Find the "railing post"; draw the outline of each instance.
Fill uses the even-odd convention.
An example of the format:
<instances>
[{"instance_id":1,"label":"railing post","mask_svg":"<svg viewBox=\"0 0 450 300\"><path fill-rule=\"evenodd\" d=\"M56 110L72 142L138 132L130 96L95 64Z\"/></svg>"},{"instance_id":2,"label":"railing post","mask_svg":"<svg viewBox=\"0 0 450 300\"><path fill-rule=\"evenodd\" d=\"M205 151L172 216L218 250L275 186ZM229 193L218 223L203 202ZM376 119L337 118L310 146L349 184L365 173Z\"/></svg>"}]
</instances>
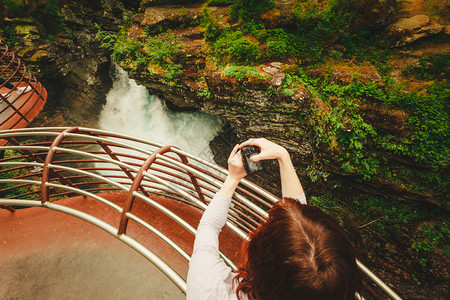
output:
<instances>
[{"instance_id":1,"label":"railing post","mask_svg":"<svg viewBox=\"0 0 450 300\"><path fill-rule=\"evenodd\" d=\"M204 203L206 203L204 196L201 190L197 180L196 178L191 172L187 171L187 172L196 191L200 201ZM187 159L184 155L178 154L181 160L185 165L189 165L189 163Z\"/></svg>"},{"instance_id":2,"label":"railing post","mask_svg":"<svg viewBox=\"0 0 450 300\"><path fill-rule=\"evenodd\" d=\"M143 164L138 172L135 177L129 191L128 197L124 205L119 226L118 235L125 234L128 223L128 218L126 214L131 211L132 206L134 202L134 197L135 199L134 193L140 186L143 179L143 175L145 171L147 171L156 159L158 154L163 154L172 150L170 146L165 146L160 148L151 154Z\"/></svg>"},{"instance_id":3,"label":"railing post","mask_svg":"<svg viewBox=\"0 0 450 300\"><path fill-rule=\"evenodd\" d=\"M60 133L54 140L51 145L44 162L41 183L41 203L44 204L49 198L48 192L48 188L46 185L49 179L50 175L50 170L48 166L53 160L55 153L53 149L59 146L64 138L65 137L65 133L71 133L77 131L78 131L79 127L73 127L65 130Z\"/></svg>"}]
</instances>

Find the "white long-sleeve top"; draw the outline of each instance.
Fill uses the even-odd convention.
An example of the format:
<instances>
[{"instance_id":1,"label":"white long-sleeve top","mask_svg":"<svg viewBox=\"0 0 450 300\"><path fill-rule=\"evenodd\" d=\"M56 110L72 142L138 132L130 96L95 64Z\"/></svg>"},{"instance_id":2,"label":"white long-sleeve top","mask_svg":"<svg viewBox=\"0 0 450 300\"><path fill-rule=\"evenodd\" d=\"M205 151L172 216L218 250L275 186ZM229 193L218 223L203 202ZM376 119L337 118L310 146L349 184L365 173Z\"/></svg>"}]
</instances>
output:
<instances>
[{"instance_id":1,"label":"white long-sleeve top","mask_svg":"<svg viewBox=\"0 0 450 300\"><path fill-rule=\"evenodd\" d=\"M226 264L219 254L219 234L226 222L229 208L231 202L231 198L224 194L219 192L214 197L205 211L200 221L195 239L193 253L190 261L187 282L187 300L211 300L216 299L220 300L231 299L237 299L235 289L238 285L233 286L233 280L236 275ZM306 198L304 194L292 198L299 200L301 203L306 204ZM248 298L243 293L240 298L243 300Z\"/></svg>"}]
</instances>

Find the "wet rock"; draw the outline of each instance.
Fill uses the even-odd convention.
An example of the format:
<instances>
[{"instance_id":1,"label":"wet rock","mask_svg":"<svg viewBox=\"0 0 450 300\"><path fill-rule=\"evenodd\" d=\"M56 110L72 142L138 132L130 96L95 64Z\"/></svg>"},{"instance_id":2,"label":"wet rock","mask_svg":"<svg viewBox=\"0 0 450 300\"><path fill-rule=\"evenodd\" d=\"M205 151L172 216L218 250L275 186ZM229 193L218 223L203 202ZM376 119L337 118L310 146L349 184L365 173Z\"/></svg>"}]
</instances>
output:
<instances>
[{"instance_id":1,"label":"wet rock","mask_svg":"<svg viewBox=\"0 0 450 300\"><path fill-rule=\"evenodd\" d=\"M87 12L80 6L71 6L65 5L65 6L61 8L60 12L63 17L64 17L65 21L65 22L69 22L74 24L83 26L92 25L92 21L90 19L86 19L85 17Z\"/></svg>"},{"instance_id":2,"label":"wet rock","mask_svg":"<svg viewBox=\"0 0 450 300\"><path fill-rule=\"evenodd\" d=\"M56 125L62 120L68 125L96 127L97 115L106 99L106 95L112 84L109 74L110 68L110 51L100 47L100 43L96 38L97 28L93 25L97 23L104 30L118 30L125 21L121 18L127 14L121 1L112 0L103 2L104 6L89 4L79 1L66 1L58 13L62 15L65 20L65 28L56 34L55 38L44 36L47 31L42 21L42 11L31 9L26 11L30 17L3 20L7 25L27 28L19 38L20 42L28 46L18 53L31 72L35 74L48 91L48 97L46 107L42 113L43 124L51 126L53 118ZM40 116L35 122L36 126L40 125ZM58 111L58 117L52 118L55 111Z\"/></svg>"},{"instance_id":3,"label":"wet rock","mask_svg":"<svg viewBox=\"0 0 450 300\"><path fill-rule=\"evenodd\" d=\"M386 39L392 46L397 47L401 47L411 43L421 38L427 37L438 33L442 31L444 27L435 21L431 19L426 15L418 15L408 18L403 18L388 27L386 34Z\"/></svg>"},{"instance_id":4,"label":"wet rock","mask_svg":"<svg viewBox=\"0 0 450 300\"><path fill-rule=\"evenodd\" d=\"M404 133L405 125L409 117L407 113L401 110L395 109L384 109L376 106L366 105L361 105L359 108L363 115L364 115L364 119L375 127L381 129L386 132L399 136L403 136L407 133L405 131Z\"/></svg>"},{"instance_id":5,"label":"wet rock","mask_svg":"<svg viewBox=\"0 0 450 300\"><path fill-rule=\"evenodd\" d=\"M306 106L311 102L312 96L311 92L307 89L304 87L299 87L294 93L294 94L292 97L292 99L296 101L298 103L302 103L301 106Z\"/></svg>"},{"instance_id":6,"label":"wet rock","mask_svg":"<svg viewBox=\"0 0 450 300\"><path fill-rule=\"evenodd\" d=\"M271 75L271 80L270 82L272 86L276 89L280 89L282 85L286 76L285 72L283 70L283 64L279 62L271 62L269 66L265 66L261 68L266 73Z\"/></svg>"},{"instance_id":7,"label":"wet rock","mask_svg":"<svg viewBox=\"0 0 450 300\"><path fill-rule=\"evenodd\" d=\"M34 62L41 62L47 60L49 56L50 55L48 51L44 50L37 50L29 59L29 61Z\"/></svg>"}]
</instances>

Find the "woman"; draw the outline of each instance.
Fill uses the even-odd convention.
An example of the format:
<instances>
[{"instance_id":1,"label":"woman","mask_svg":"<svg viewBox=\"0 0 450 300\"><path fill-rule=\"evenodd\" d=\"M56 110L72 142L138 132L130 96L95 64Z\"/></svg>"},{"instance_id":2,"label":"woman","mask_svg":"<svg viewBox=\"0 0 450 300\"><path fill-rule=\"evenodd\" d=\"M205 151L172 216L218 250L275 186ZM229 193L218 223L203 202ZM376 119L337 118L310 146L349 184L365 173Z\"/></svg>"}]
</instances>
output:
<instances>
[{"instance_id":1,"label":"woman","mask_svg":"<svg viewBox=\"0 0 450 300\"><path fill-rule=\"evenodd\" d=\"M251 139L233 148L228 160L229 174L222 187L211 202L203 215L198 227L188 274L187 287L187 299L354 299L360 281L360 277L353 249L348 239L336 221L315 207L306 204L306 197L287 150L280 146L265 139ZM269 219L249 235L249 241L243 244L243 263L235 274L219 256L218 236L226 221L231 198L240 180L246 175L239 149L250 145L258 146L261 150L259 154L251 157L252 161L271 159L277 159L280 167L281 185L283 200L277 202L269 212Z\"/></svg>"}]
</instances>

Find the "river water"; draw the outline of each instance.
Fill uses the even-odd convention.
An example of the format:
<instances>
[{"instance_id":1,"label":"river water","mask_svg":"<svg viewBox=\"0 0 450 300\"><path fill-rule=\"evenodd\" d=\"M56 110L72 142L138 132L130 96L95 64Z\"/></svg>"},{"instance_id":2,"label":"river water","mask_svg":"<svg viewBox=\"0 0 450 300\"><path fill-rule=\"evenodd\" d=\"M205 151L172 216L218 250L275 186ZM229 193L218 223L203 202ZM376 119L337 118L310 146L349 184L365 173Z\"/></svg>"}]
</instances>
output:
<instances>
[{"instance_id":1,"label":"river water","mask_svg":"<svg viewBox=\"0 0 450 300\"><path fill-rule=\"evenodd\" d=\"M102 129L138 137L164 144L176 146L187 152L209 161L213 163L213 156L209 147L209 143L217 134L221 127L221 123L217 117L201 112L171 112L160 98L154 95L150 95L147 89L143 86L138 84L133 80L129 78L126 72L115 64L112 71L113 81L113 85L107 96L106 102L100 114L98 126Z\"/></svg>"}]
</instances>

